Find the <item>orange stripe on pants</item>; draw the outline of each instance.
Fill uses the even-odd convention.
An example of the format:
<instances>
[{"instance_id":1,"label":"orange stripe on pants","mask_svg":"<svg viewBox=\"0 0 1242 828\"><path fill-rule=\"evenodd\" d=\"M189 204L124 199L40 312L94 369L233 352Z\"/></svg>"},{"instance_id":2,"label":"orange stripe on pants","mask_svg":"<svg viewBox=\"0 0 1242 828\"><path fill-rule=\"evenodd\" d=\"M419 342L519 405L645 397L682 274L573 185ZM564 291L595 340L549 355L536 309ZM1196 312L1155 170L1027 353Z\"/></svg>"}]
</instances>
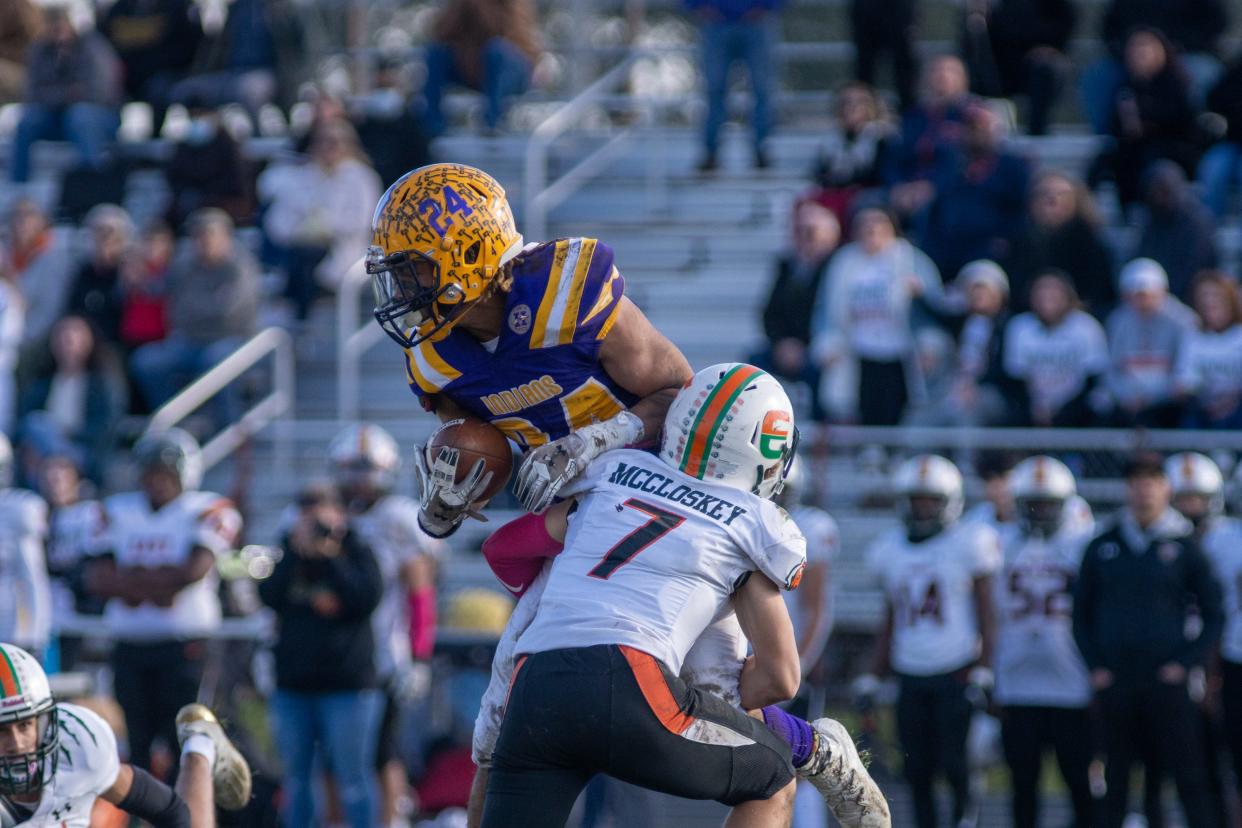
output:
<instances>
[{"instance_id":1,"label":"orange stripe on pants","mask_svg":"<svg viewBox=\"0 0 1242 828\"><path fill-rule=\"evenodd\" d=\"M666 680L662 667L650 654L622 645L618 647L626 659L649 707L664 727L671 732L679 735L685 732L695 721L693 717L685 713L674 698Z\"/></svg>"}]
</instances>

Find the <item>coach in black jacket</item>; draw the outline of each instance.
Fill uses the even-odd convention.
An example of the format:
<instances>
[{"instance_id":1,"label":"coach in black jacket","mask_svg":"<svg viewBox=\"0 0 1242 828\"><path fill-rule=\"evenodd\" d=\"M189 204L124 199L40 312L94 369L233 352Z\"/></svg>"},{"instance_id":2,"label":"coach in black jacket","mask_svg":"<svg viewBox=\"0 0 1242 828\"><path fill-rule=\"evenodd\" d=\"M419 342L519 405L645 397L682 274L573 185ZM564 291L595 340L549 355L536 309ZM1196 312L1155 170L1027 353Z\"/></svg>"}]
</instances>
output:
<instances>
[{"instance_id":1,"label":"coach in black jacket","mask_svg":"<svg viewBox=\"0 0 1242 828\"><path fill-rule=\"evenodd\" d=\"M1148 743L1174 776L1189 826L1206 826L1215 824L1207 777L1202 761L1200 722L1187 691L1187 672L1203 664L1219 638L1223 623L1220 592L1208 562L1192 536L1192 525L1170 507L1170 487L1159 455L1144 454L1132 459L1127 468L1127 506L1105 531L1090 541L1084 553L1073 605L1074 636L1090 670L1103 726L1107 766L1103 826L1120 828L1126 813L1130 765ZM1197 607L1203 623L1199 635L1191 640L1185 633L1191 605Z\"/></svg>"}]
</instances>

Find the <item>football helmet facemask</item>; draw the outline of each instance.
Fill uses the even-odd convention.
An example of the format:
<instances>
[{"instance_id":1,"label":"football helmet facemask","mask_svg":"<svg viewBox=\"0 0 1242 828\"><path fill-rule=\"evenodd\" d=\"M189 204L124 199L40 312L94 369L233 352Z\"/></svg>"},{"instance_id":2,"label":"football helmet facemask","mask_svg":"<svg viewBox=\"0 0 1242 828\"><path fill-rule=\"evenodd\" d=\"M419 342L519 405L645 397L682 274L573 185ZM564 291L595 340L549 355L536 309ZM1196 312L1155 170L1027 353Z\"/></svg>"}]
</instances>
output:
<instances>
[{"instance_id":1,"label":"football helmet facemask","mask_svg":"<svg viewBox=\"0 0 1242 828\"><path fill-rule=\"evenodd\" d=\"M516 229L513 214L500 184L485 172L462 164L435 164L416 169L397 180L379 200L372 223L372 242L366 257L366 270L371 277L375 303L374 315L384 332L406 349L451 328L491 289L507 263L522 250L523 239Z\"/></svg>"},{"instance_id":2,"label":"football helmet facemask","mask_svg":"<svg viewBox=\"0 0 1242 828\"><path fill-rule=\"evenodd\" d=\"M898 510L912 540L932 537L954 523L961 515L964 503L962 475L951 461L937 455L925 454L916 456L902 463L894 473L893 492L897 499Z\"/></svg>"},{"instance_id":3,"label":"football helmet facemask","mask_svg":"<svg viewBox=\"0 0 1242 828\"><path fill-rule=\"evenodd\" d=\"M143 470L154 467L164 468L177 475L182 491L194 491L201 485L203 472L203 457L199 444L188 432L178 428L170 428L165 430L145 433L133 447L133 457L138 469Z\"/></svg>"},{"instance_id":4,"label":"football helmet facemask","mask_svg":"<svg viewBox=\"0 0 1242 828\"><path fill-rule=\"evenodd\" d=\"M388 492L393 488L400 465L399 449L395 440L385 429L370 423L354 423L336 435L328 447L333 479L341 487L369 486L380 492Z\"/></svg>"},{"instance_id":5,"label":"football helmet facemask","mask_svg":"<svg viewBox=\"0 0 1242 828\"><path fill-rule=\"evenodd\" d=\"M1016 509L1017 519L1024 532L1030 535L1047 538L1055 534L1063 524L1066 504L1076 493L1076 483L1072 472L1062 463L1054 458L1041 455L1029 458L1018 464L1011 473L1009 483Z\"/></svg>"},{"instance_id":6,"label":"football helmet facemask","mask_svg":"<svg viewBox=\"0 0 1242 828\"><path fill-rule=\"evenodd\" d=\"M1207 456L1196 452L1183 452L1170 456L1165 463L1165 470L1170 483L1174 506L1189 520L1197 526L1205 520L1218 516L1224 512L1224 480L1219 466Z\"/></svg>"},{"instance_id":7,"label":"football helmet facemask","mask_svg":"<svg viewBox=\"0 0 1242 828\"><path fill-rule=\"evenodd\" d=\"M34 749L0 757L0 795L23 795L37 792L50 783L55 773L59 757L59 736L56 707L45 672L36 660L25 651L11 644L0 644L0 726L30 720L35 720L37 735Z\"/></svg>"}]
</instances>

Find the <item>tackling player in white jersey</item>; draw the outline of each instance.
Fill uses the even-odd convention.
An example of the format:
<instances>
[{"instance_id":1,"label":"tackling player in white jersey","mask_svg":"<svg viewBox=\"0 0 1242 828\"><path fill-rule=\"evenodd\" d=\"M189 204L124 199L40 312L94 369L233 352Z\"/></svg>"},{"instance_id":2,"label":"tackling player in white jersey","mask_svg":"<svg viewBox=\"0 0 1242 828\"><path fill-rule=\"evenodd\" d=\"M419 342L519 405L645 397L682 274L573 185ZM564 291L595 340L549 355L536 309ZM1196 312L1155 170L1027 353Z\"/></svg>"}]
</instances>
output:
<instances>
[{"instance_id":1,"label":"tackling player in white jersey","mask_svg":"<svg viewBox=\"0 0 1242 828\"><path fill-rule=\"evenodd\" d=\"M1165 468L1171 484L1173 506L1194 524L1197 538L1214 569L1222 591L1225 622L1220 644L1221 696L1226 736L1237 778L1242 786L1242 521L1224 515L1224 481L1219 467L1208 457L1199 453L1185 452L1168 457Z\"/></svg>"},{"instance_id":2,"label":"tackling player in white jersey","mask_svg":"<svg viewBox=\"0 0 1242 828\"><path fill-rule=\"evenodd\" d=\"M430 685L430 661L434 644L436 617L435 570L444 542L429 537L418 525L419 502L393 492L400 459L397 443L387 431L369 422L347 426L328 446L332 476L342 501L349 509L351 526L374 551L385 589L371 620L376 648L376 673L386 696L378 743L376 763L382 797L380 818L382 826L395 823L399 800L409 795L405 768L397 753L400 705L424 696Z\"/></svg>"},{"instance_id":3,"label":"tackling player in white jersey","mask_svg":"<svg viewBox=\"0 0 1242 828\"><path fill-rule=\"evenodd\" d=\"M874 696L881 677L891 670L900 679L897 712L898 734L905 757L904 772L913 794L916 823L920 828L936 828L933 788L937 771L942 771L952 789L955 826L971 809L966 743L972 711L968 687L988 691L992 683L991 656L994 637L993 576L1000 566L999 540L994 529L978 522L959 520L964 502L961 472L947 458L922 454L904 462L895 473L893 487L905 526L880 536L868 552L869 565L881 581L886 603L885 619L877 644L871 672L855 681L855 692L864 702Z\"/></svg>"},{"instance_id":4,"label":"tackling player in white jersey","mask_svg":"<svg viewBox=\"0 0 1242 828\"><path fill-rule=\"evenodd\" d=\"M781 825L788 820L788 787L795 770L818 787L844 825L889 825L887 807L859 760L848 733L831 719L809 724L768 705L791 697L799 682L799 666L791 626L777 586L797 587L805 561L805 541L787 515L767 499L779 490L796 442L791 406L778 382L752 366L728 363L703 370L677 395L666 420L659 457L629 449L601 454L565 492L581 499L563 503L543 517L550 535L564 538L564 551L554 560L535 618L515 643L519 658L489 780L483 826L561 825L583 785L597 772L675 795L738 804L729 825ZM742 705L760 711L767 728L718 697L677 677L693 644L711 624L735 610L756 651L743 663L739 682Z\"/></svg>"},{"instance_id":5,"label":"tackling player in white jersey","mask_svg":"<svg viewBox=\"0 0 1242 828\"><path fill-rule=\"evenodd\" d=\"M11 486L13 470L13 451L8 439L0 433L0 596L5 596L0 602L0 640L9 641L35 652L41 652L49 641L52 618L52 600L47 571L45 547L48 529L48 510L44 500L33 492Z\"/></svg>"},{"instance_id":6,"label":"tackling player in white jersey","mask_svg":"<svg viewBox=\"0 0 1242 828\"><path fill-rule=\"evenodd\" d=\"M250 768L225 735L211 711L199 704L188 705L180 711L175 722L182 751L176 792L141 769L119 761L115 733L100 716L83 707L54 700L45 672L31 655L12 644L0 643L0 827L89 828L96 799L104 800L158 828L215 828L215 805L230 810L242 808L250 798Z\"/></svg>"},{"instance_id":7,"label":"tackling player in white jersey","mask_svg":"<svg viewBox=\"0 0 1242 828\"><path fill-rule=\"evenodd\" d=\"M1018 464L1008 478L1017 517L1017 531L1003 538L1003 568L996 586L997 622L994 701L1001 707L1002 741L1012 780L1014 828L1035 828L1038 822L1038 789L1045 747L1053 748L1072 802L1077 826L1095 824L1088 773L1092 752L1089 706L1092 695L1087 668L1074 641L1072 627L1072 591L1081 563L1082 552L1094 529L1094 522L1084 523L1078 510L1075 478L1066 466L1052 457L1034 456Z\"/></svg>"}]
</instances>

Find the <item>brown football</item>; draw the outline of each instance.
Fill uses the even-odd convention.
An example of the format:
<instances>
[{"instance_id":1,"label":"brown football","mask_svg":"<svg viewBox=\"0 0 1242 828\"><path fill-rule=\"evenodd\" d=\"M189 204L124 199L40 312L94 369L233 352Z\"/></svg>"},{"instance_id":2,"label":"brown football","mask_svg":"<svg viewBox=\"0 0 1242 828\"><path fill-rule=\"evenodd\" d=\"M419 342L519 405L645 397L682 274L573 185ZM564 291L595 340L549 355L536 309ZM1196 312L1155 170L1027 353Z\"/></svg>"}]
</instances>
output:
<instances>
[{"instance_id":1,"label":"brown football","mask_svg":"<svg viewBox=\"0 0 1242 828\"><path fill-rule=\"evenodd\" d=\"M478 460L483 460L486 470L492 472L492 479L480 499L486 500L491 498L505 487L511 474L513 462L513 451L508 440L500 430L485 421L475 418L467 418L447 424L439 430L430 441L428 453L430 458L434 458L437 450L443 447L451 447L460 451L456 479L458 483L471 471Z\"/></svg>"}]
</instances>

